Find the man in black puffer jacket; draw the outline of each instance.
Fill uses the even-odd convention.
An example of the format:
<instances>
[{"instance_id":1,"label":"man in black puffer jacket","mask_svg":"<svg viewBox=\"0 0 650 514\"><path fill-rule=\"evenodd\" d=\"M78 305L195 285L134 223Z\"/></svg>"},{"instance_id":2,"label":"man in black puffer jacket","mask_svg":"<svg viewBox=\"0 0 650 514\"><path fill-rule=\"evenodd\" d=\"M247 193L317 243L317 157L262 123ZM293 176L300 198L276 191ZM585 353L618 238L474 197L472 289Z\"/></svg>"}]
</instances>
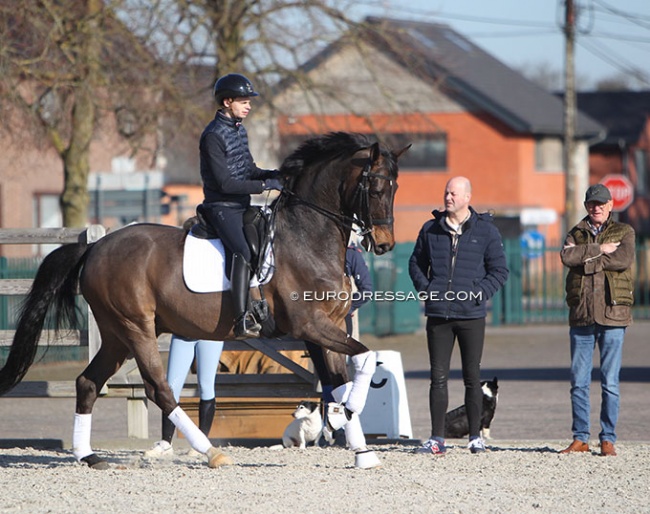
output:
<instances>
[{"instance_id":1,"label":"man in black puffer jacket","mask_svg":"<svg viewBox=\"0 0 650 514\"><path fill-rule=\"evenodd\" d=\"M252 315L248 307L251 252L243 231L243 216L251 202L250 194L258 194L265 190L282 190L282 184L274 170L259 169L253 160L248 145L248 135L241 121L249 114L251 107L251 98L257 96L252 84L244 75L228 74L215 81L214 96L220 108L213 119L204 130L200 140L200 168L204 194L203 206L205 215L218 233L225 247L232 251L231 286L235 313L234 330L236 339L257 338L261 328Z\"/></svg>"},{"instance_id":2,"label":"man in black puffer jacket","mask_svg":"<svg viewBox=\"0 0 650 514\"><path fill-rule=\"evenodd\" d=\"M420 298L425 300L426 330L431 369L430 410L432 428L431 437L416 453L440 455L446 453L444 428L448 401L448 380L452 350L456 338L460 348L465 389L465 400L470 430L468 447L474 453L483 452L485 447L480 435L482 396L480 380L480 363L483 349L488 300L503 286L509 274L499 230L493 225L491 214L478 214L469 204L471 197L471 185L468 179L456 176L447 183L444 196L445 212L433 211L434 219L426 222L420 232L409 262L409 273Z\"/></svg>"}]
</instances>

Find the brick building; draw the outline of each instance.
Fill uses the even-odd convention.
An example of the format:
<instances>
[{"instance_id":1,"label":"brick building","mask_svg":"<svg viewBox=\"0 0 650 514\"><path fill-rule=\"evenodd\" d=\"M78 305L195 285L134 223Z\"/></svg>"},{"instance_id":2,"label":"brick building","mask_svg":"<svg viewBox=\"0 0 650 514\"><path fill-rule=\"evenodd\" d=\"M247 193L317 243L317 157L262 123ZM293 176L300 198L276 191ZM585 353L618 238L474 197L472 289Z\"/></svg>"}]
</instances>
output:
<instances>
[{"instance_id":1,"label":"brick building","mask_svg":"<svg viewBox=\"0 0 650 514\"><path fill-rule=\"evenodd\" d=\"M274 152L282 156L311 134L335 130L346 130L374 134L399 148L410 142L414 145L400 163L399 190L395 201L397 241L413 241L432 208L441 208L445 183L453 176L466 175L473 184L473 204L479 211L490 210L500 217L535 228L551 239L559 238L563 232L562 219L565 209L565 182L562 162L563 106L560 99L542 89L445 25L370 18L369 24L357 38L337 41L303 66L308 82L314 86L307 92L290 81L279 85L274 101L279 109L274 116L248 123L254 156L271 161ZM604 136L604 127L581 113L577 119L578 163L587 188L588 141Z\"/></svg>"}]
</instances>

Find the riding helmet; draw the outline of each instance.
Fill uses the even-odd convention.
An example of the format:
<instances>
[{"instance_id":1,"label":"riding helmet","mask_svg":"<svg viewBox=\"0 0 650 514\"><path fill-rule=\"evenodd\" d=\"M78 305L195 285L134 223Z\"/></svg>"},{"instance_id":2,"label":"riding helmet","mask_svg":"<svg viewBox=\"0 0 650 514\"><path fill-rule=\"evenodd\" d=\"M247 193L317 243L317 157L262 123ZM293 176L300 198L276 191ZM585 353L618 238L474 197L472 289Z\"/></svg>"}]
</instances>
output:
<instances>
[{"instance_id":1,"label":"riding helmet","mask_svg":"<svg viewBox=\"0 0 650 514\"><path fill-rule=\"evenodd\" d=\"M251 82L248 78L240 74L231 73L219 78L214 85L214 95L218 104L221 104L222 100L226 98L251 97L259 96L255 91Z\"/></svg>"}]
</instances>

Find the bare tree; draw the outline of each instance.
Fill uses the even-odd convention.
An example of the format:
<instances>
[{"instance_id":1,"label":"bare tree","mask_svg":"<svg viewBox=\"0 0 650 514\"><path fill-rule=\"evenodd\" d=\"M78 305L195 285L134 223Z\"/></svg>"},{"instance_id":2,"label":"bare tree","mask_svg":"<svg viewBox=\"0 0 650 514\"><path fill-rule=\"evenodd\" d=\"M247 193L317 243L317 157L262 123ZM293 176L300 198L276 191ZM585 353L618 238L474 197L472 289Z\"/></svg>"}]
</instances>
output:
<instances>
[{"instance_id":1,"label":"bare tree","mask_svg":"<svg viewBox=\"0 0 650 514\"><path fill-rule=\"evenodd\" d=\"M533 82L545 90L550 92L563 90L564 86L564 82L563 71L551 63L546 61L538 62L526 62L514 68L529 80ZM589 88L590 80L585 74L578 74L576 77L576 82L578 89L583 90Z\"/></svg>"},{"instance_id":2,"label":"bare tree","mask_svg":"<svg viewBox=\"0 0 650 514\"><path fill-rule=\"evenodd\" d=\"M596 83L596 91L627 91L632 90L631 77L628 75L621 73L603 78Z\"/></svg>"},{"instance_id":3,"label":"bare tree","mask_svg":"<svg viewBox=\"0 0 650 514\"><path fill-rule=\"evenodd\" d=\"M404 91L381 89L377 70L371 70L373 56L364 59L370 40L379 41L385 51L393 54L412 73L430 82L430 66L416 53L405 52L400 34L377 22L358 21L349 14L354 12L359 3L349 0L160 0L152 11L150 1L133 0L149 12L147 33L159 31L166 47L174 49L166 61L192 63L204 66L203 73L193 74L203 85L194 84L193 91L203 95L204 101L195 103L199 111L186 107L185 113L177 112L173 127L183 127L180 137L192 137L196 140L204 124L196 122L213 114L214 104L208 110L205 100L210 98L208 92L218 77L233 72L247 74L261 94L262 109L256 109L252 116L256 118L268 112L278 114L284 107L276 101L276 93L289 86L299 91L312 113L326 112L333 104L343 111L364 117L372 127L372 120L359 110L358 97L353 95L347 81L335 83L309 73L328 48L334 50L353 46L361 57L355 75L375 84L372 94L380 95L375 100L394 105L405 100ZM277 156L277 142L267 144L269 154ZM266 129L255 128L273 138L271 125ZM134 20L144 20L145 16L135 16ZM274 116L264 116L268 122Z\"/></svg>"},{"instance_id":4,"label":"bare tree","mask_svg":"<svg viewBox=\"0 0 650 514\"><path fill-rule=\"evenodd\" d=\"M29 0L21 2L0 1L0 103L18 111L25 121L19 126L34 131L38 128L62 159L65 181L61 202L65 226L81 226L87 222L89 155L89 145L100 119L109 114L116 117L123 136L128 139L134 152L142 146L146 136L159 130L161 118L174 128L169 133L188 134L187 127L202 127L206 116L205 101L216 78L232 71L250 75L270 109L274 109L272 90L289 79L302 89L308 102L314 102L314 91L346 106L353 114L355 107L350 98L340 94L346 86L327 83L316 84L302 65L319 51L344 37L362 50L365 24L349 17L356 3L352 0ZM382 29L376 26L372 30L375 34ZM414 69L424 64L413 62ZM403 53L396 43L396 53Z\"/></svg>"},{"instance_id":5,"label":"bare tree","mask_svg":"<svg viewBox=\"0 0 650 514\"><path fill-rule=\"evenodd\" d=\"M155 94L149 86L157 70L157 64L142 42L117 19L113 9L122 3L102 0L30 0L22 2L3 0L0 4L0 101L5 112L12 112L17 123L10 123L7 117L3 128L24 140L32 141L39 131L62 159L64 174L64 188L60 200L64 226L81 227L87 222L88 195L87 183L90 166L90 143L96 131L99 119L109 113L116 115L122 134L137 148L155 116L150 101Z\"/></svg>"}]
</instances>

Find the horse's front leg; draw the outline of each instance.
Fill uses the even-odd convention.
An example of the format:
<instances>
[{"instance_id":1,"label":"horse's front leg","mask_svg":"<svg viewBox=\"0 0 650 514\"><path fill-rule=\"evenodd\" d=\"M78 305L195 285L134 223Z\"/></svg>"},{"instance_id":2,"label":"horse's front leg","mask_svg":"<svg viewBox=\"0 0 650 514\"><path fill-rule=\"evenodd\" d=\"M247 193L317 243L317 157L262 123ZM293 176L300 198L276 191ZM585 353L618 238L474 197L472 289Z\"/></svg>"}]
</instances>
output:
<instances>
[{"instance_id":1,"label":"horse's front leg","mask_svg":"<svg viewBox=\"0 0 650 514\"><path fill-rule=\"evenodd\" d=\"M382 465L375 453L367 448L365 436L363 432L359 416L365 406L371 382L376 366L376 352L367 351L350 357L354 368L353 380L339 385L332 390L332 395L336 403L329 403L327 411L327 424L324 428L324 433L343 427L348 445L355 453L355 466L364 469L369 469Z\"/></svg>"},{"instance_id":2,"label":"horse's front leg","mask_svg":"<svg viewBox=\"0 0 650 514\"><path fill-rule=\"evenodd\" d=\"M359 417L365 405L373 376L376 368L376 353L370 351L358 341L349 336L321 311L316 311L311 322L304 326L304 339L318 342L326 350L349 355L354 369L353 381L348 380L347 371L344 367L345 359L336 357L325 351L325 361L328 367L333 387L332 393L335 403L329 403L327 410L327 422L324 428L327 437L332 438L332 432L340 428L344 428L348 444L355 453L355 466L365 469L378 467L381 463L374 453L367 448Z\"/></svg>"}]
</instances>

